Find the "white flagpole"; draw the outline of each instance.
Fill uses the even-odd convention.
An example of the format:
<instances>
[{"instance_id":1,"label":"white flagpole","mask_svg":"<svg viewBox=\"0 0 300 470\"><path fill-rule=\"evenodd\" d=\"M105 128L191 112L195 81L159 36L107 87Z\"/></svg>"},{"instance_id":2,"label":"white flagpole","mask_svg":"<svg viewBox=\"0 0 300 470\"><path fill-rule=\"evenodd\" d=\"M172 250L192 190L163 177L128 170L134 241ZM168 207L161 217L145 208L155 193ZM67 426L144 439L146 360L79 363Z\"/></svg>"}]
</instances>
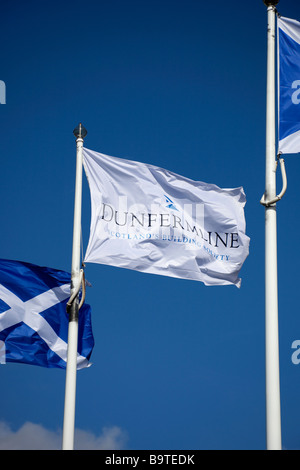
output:
<instances>
[{"instance_id":1,"label":"white flagpole","mask_svg":"<svg viewBox=\"0 0 300 470\"><path fill-rule=\"evenodd\" d=\"M65 393L64 418L63 427L63 435L62 450L74 450L75 414L76 385L77 363L78 327L78 294L71 306L69 314L68 349L66 374ZM76 138L77 151L76 162L76 172L75 193L74 214L73 237L71 281L71 295L78 289L80 281L80 253L81 231L81 216L82 194L82 173L83 159L82 154L83 140L87 133L86 129L80 124L73 132Z\"/></svg>"},{"instance_id":2,"label":"white flagpole","mask_svg":"<svg viewBox=\"0 0 300 470\"><path fill-rule=\"evenodd\" d=\"M268 48L267 71L267 95L266 140L266 185L264 198L265 203L265 322L266 360L266 416L267 450L281 450L281 418L280 395L279 354L278 311L278 290L277 267L277 236L276 203L268 205L267 202L276 198L276 105L275 98L276 94L275 81L275 54L276 12L275 4L277 6L279 0L263 0L268 9Z\"/></svg>"}]
</instances>

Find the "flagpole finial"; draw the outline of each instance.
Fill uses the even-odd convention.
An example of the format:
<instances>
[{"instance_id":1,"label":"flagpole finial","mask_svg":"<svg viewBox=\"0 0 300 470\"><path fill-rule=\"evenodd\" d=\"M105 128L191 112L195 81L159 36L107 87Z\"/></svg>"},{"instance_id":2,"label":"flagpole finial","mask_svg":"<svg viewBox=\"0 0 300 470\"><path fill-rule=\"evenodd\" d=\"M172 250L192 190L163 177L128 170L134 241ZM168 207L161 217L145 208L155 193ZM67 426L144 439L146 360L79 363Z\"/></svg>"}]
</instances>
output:
<instances>
[{"instance_id":1,"label":"flagpole finial","mask_svg":"<svg viewBox=\"0 0 300 470\"><path fill-rule=\"evenodd\" d=\"M86 137L87 133L87 131L84 126L80 123L79 124L73 131L73 133L77 139L78 138L84 139Z\"/></svg>"},{"instance_id":2,"label":"flagpole finial","mask_svg":"<svg viewBox=\"0 0 300 470\"><path fill-rule=\"evenodd\" d=\"M274 6L278 4L279 2L279 0L263 0L264 4L268 7L270 6Z\"/></svg>"}]
</instances>

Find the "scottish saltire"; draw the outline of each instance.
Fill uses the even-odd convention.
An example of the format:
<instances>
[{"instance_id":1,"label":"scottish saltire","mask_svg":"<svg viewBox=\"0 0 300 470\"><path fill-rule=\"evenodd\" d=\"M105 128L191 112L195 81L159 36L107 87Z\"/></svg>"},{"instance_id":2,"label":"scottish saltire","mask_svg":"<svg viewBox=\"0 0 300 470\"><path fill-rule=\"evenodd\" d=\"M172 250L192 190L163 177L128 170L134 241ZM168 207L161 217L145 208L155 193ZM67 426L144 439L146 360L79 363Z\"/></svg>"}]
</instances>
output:
<instances>
[{"instance_id":1,"label":"scottish saltire","mask_svg":"<svg viewBox=\"0 0 300 470\"><path fill-rule=\"evenodd\" d=\"M279 73L279 153L300 153L300 22L291 19L280 17L278 21Z\"/></svg>"},{"instance_id":2,"label":"scottish saltire","mask_svg":"<svg viewBox=\"0 0 300 470\"><path fill-rule=\"evenodd\" d=\"M66 272L19 261L0 259L0 354L2 363L17 362L52 368L66 368L68 335L68 315L66 311L66 305L70 295L70 274ZM81 369L90 366L90 358L94 344L91 322L91 307L84 303L79 313L77 368Z\"/></svg>"},{"instance_id":3,"label":"scottish saltire","mask_svg":"<svg viewBox=\"0 0 300 470\"><path fill-rule=\"evenodd\" d=\"M83 152L84 166L89 184L91 196L91 218L90 235L85 257L85 262L105 264L149 273L199 281L207 285L220 285L233 284L239 287L241 282L239 272L249 252L249 239L245 232L244 208L246 200L243 188L229 189L221 189L214 185L192 180L156 166L109 156L84 148Z\"/></svg>"}]
</instances>

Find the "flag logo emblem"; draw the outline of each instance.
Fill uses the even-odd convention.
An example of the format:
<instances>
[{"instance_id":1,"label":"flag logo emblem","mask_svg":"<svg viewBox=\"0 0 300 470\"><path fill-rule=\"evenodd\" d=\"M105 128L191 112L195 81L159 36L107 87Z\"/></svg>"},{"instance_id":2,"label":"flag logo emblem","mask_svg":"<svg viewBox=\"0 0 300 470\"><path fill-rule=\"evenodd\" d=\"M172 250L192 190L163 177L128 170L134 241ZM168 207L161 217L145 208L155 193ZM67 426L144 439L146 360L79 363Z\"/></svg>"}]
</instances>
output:
<instances>
[{"instance_id":1,"label":"flag logo emblem","mask_svg":"<svg viewBox=\"0 0 300 470\"><path fill-rule=\"evenodd\" d=\"M167 205L166 206L167 208L172 209L178 211L178 210L175 205L173 201L166 195L163 196L165 196Z\"/></svg>"}]
</instances>

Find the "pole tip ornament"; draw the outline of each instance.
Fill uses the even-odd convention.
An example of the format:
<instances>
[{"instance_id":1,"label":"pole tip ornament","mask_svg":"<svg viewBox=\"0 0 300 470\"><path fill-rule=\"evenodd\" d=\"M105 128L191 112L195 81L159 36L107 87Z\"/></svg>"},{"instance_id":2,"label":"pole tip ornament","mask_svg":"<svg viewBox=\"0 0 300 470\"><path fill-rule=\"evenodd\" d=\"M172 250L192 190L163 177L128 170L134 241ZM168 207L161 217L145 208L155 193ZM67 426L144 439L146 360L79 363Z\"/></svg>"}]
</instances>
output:
<instances>
[{"instance_id":1,"label":"pole tip ornament","mask_svg":"<svg viewBox=\"0 0 300 470\"><path fill-rule=\"evenodd\" d=\"M268 7L270 6L274 6L278 4L279 2L279 0L263 0L264 4Z\"/></svg>"},{"instance_id":2,"label":"pole tip ornament","mask_svg":"<svg viewBox=\"0 0 300 470\"><path fill-rule=\"evenodd\" d=\"M87 133L87 131L84 126L80 123L79 124L74 130L73 133L74 134L76 138L80 138L84 139L86 137Z\"/></svg>"}]
</instances>

